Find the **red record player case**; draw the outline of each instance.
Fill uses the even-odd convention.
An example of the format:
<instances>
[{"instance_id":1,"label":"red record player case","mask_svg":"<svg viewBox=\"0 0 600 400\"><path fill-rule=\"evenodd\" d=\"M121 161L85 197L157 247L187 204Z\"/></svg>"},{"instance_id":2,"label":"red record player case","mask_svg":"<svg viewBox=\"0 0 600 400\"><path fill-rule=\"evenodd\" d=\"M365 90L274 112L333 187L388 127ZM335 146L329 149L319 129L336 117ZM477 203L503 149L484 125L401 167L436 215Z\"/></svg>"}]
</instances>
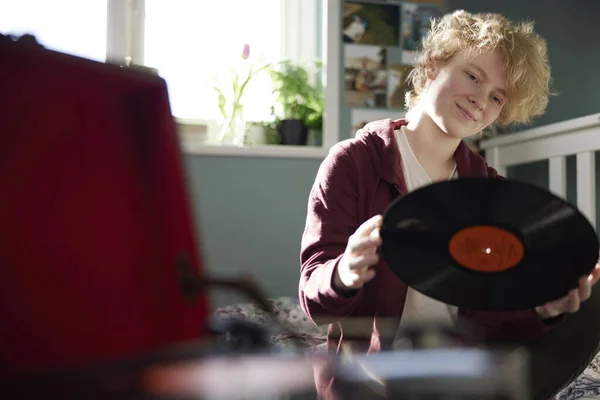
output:
<instances>
[{"instance_id":1,"label":"red record player case","mask_svg":"<svg viewBox=\"0 0 600 400\"><path fill-rule=\"evenodd\" d=\"M165 81L156 76L46 50L38 45L0 35L0 371L3 377L122 359L170 345L204 338L206 334L207 301L203 295L186 302L179 281L178 259L187 258L193 272L202 274L201 256L190 209L175 122L172 118Z\"/></svg>"}]
</instances>

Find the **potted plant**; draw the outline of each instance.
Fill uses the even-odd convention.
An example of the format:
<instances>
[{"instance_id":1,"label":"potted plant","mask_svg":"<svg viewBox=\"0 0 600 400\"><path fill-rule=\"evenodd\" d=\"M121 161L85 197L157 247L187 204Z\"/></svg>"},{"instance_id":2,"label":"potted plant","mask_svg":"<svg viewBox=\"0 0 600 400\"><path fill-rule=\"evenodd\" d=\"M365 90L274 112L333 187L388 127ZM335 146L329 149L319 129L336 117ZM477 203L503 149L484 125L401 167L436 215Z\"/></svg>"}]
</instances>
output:
<instances>
[{"instance_id":1,"label":"potted plant","mask_svg":"<svg viewBox=\"0 0 600 400\"><path fill-rule=\"evenodd\" d=\"M217 140L222 143L230 140L235 144L243 144L246 126L246 122L243 117L243 100L244 90L254 76L264 71L265 72L271 67L270 63L259 65L250 59L250 44L245 44L240 58L236 64L232 66L230 73L224 80L223 86L213 86L213 89L217 92L219 109L220 109L223 121L221 129Z\"/></svg>"},{"instance_id":2,"label":"potted plant","mask_svg":"<svg viewBox=\"0 0 600 400\"><path fill-rule=\"evenodd\" d=\"M310 80L311 76L306 68L288 61L284 61L279 63L270 70L273 87L273 92L275 103L272 109L278 132L281 138L280 144L295 145L306 145L309 131L313 130L319 134L322 130L324 106L324 97L322 88L317 84L312 84ZM317 77L322 67L321 63L315 63L315 77Z\"/></svg>"}]
</instances>

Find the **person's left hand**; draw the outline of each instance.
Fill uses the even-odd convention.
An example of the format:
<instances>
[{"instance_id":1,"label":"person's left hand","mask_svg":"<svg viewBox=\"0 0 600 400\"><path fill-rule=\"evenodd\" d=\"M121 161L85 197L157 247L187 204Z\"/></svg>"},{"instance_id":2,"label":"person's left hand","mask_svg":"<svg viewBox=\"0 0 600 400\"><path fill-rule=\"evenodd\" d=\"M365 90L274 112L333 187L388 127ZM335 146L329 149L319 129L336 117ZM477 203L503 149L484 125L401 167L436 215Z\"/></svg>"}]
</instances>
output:
<instances>
[{"instance_id":1,"label":"person's left hand","mask_svg":"<svg viewBox=\"0 0 600 400\"><path fill-rule=\"evenodd\" d=\"M581 277L579 280L579 284L578 288L572 289L567 295L560 299L549 302L541 306L536 307L535 310L542 320L552 318L565 313L574 313L578 311L581 303L590 297L593 285L600 279L600 264L596 264L595 268L590 275Z\"/></svg>"}]
</instances>

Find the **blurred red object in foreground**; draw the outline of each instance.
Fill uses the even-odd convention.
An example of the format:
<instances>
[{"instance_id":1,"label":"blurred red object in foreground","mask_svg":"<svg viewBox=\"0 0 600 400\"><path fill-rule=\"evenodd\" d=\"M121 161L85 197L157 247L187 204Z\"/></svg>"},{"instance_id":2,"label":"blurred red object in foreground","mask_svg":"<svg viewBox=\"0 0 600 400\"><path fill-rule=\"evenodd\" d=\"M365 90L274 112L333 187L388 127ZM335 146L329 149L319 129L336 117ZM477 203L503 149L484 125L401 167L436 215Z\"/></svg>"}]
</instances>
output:
<instances>
[{"instance_id":1,"label":"blurred red object in foreground","mask_svg":"<svg viewBox=\"0 0 600 400\"><path fill-rule=\"evenodd\" d=\"M189 207L175 122L172 118L165 81L157 76L49 51L38 45L0 35L0 264L0 372L3 378L122 359L166 346L204 338L206 334L207 301L203 295L187 301L182 294L177 260L187 260L188 274L202 274L202 264Z\"/></svg>"}]
</instances>

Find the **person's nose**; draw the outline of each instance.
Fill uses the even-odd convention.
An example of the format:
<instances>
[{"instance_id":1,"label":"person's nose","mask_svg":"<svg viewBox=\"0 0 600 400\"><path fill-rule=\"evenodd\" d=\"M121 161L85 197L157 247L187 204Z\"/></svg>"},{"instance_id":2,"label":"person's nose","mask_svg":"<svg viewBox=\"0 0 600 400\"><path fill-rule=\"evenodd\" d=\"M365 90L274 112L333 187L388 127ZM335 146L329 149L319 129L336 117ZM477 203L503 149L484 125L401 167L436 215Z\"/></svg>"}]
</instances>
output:
<instances>
[{"instance_id":1,"label":"person's nose","mask_svg":"<svg viewBox=\"0 0 600 400\"><path fill-rule=\"evenodd\" d=\"M473 93L468 97L468 101L469 101L472 107L479 111L483 111L485 107L485 100L484 102L485 97L483 94L478 92L479 93Z\"/></svg>"}]
</instances>

